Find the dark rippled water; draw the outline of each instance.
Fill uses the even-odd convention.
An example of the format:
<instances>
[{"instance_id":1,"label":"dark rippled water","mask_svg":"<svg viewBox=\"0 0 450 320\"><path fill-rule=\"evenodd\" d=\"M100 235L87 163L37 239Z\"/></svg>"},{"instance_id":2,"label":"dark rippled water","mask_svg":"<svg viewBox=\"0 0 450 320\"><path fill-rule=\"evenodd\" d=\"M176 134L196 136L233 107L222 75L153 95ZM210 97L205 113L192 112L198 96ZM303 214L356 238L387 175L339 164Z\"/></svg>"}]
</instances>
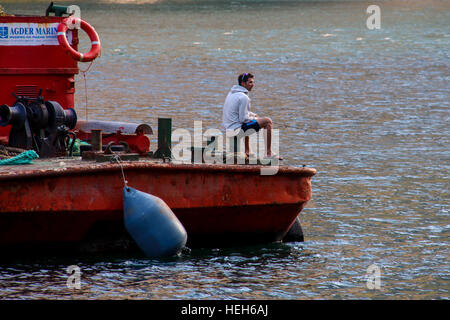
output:
<instances>
[{"instance_id":1,"label":"dark rippled water","mask_svg":"<svg viewBox=\"0 0 450 320\"><path fill-rule=\"evenodd\" d=\"M0 298L29 299L309 299L450 299L449 247L450 225L449 212L449 74L450 6L447 1L372 1L381 7L381 30L369 30L366 26L368 1L164 1L154 4L150 1L101 1L98 5L78 0L83 18L96 27L103 44L102 57L93 64L87 74L88 118L143 121L157 128L157 117L172 117L174 128L193 128L193 120L204 120L203 128L220 128L222 102L240 72L253 72L257 84L251 94L254 110L261 115L269 115L280 130L280 152L290 165L315 167L319 172L313 179L313 198L300 216L306 239L304 243L275 244L253 247L190 251L170 260L151 260L138 256L117 256L46 258L4 262L0 266ZM1 2L9 13L42 14L48 2ZM78 265L81 271L81 289L67 289L68 265ZM77 77L76 110L85 117L85 94L82 74ZM381 272L379 289L369 289L367 285L368 268L373 265Z\"/></svg>"}]
</instances>

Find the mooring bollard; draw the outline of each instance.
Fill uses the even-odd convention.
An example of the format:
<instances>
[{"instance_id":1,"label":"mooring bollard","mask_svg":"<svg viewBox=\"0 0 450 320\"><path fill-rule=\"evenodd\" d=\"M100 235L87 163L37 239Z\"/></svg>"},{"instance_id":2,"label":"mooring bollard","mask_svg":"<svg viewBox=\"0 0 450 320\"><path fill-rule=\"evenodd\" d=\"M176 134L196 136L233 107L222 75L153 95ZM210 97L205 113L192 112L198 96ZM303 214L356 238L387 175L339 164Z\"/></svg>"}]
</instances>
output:
<instances>
[{"instance_id":1,"label":"mooring bollard","mask_svg":"<svg viewBox=\"0 0 450 320\"><path fill-rule=\"evenodd\" d=\"M91 138L92 151L102 151L102 130L100 129L92 129L91 132L92 133Z\"/></svg>"},{"instance_id":2,"label":"mooring bollard","mask_svg":"<svg viewBox=\"0 0 450 320\"><path fill-rule=\"evenodd\" d=\"M171 150L172 144L171 140L172 134L172 118L158 118L158 148L155 152L153 156L155 158L161 158L163 159L167 158L172 159L172 154Z\"/></svg>"}]
</instances>

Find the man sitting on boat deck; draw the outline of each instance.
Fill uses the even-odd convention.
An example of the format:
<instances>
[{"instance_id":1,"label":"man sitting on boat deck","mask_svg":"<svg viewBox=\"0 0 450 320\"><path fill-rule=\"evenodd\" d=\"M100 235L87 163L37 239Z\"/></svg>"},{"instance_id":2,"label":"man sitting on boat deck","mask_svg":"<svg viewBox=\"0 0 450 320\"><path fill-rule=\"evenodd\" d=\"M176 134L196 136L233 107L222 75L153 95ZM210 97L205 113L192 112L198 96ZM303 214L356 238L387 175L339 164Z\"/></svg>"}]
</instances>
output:
<instances>
[{"instance_id":1,"label":"man sitting on boat deck","mask_svg":"<svg viewBox=\"0 0 450 320\"><path fill-rule=\"evenodd\" d=\"M258 131L262 128L267 129L267 144L266 153L268 158L275 158L282 161L281 157L272 152L271 148L272 128L273 124L271 119L267 117L258 117L258 115L250 111L251 107L251 99L247 96L254 86L254 75L250 73L243 73L238 76L238 85L234 85L231 89L226 98L223 109L223 120L222 125L226 131L235 131L240 128L245 132L250 129ZM245 153L248 158L250 153L249 138L247 135L245 138Z\"/></svg>"}]
</instances>

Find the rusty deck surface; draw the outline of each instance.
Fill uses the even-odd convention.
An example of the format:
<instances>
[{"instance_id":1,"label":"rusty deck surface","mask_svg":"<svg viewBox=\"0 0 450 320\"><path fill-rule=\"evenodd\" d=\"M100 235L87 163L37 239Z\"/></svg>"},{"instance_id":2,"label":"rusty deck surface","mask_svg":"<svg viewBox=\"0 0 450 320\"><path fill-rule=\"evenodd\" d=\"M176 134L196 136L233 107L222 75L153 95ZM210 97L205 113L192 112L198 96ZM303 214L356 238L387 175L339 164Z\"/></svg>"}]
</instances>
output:
<instances>
[{"instance_id":1,"label":"rusty deck surface","mask_svg":"<svg viewBox=\"0 0 450 320\"><path fill-rule=\"evenodd\" d=\"M0 166L0 180L7 180L17 178L46 176L80 174L87 172L100 171L115 171L122 166L124 170L129 169L141 169L151 170L152 168L162 170L180 170L230 172L240 172L257 173L265 166L255 165L205 164L206 163L198 164L164 163L161 159L153 159L145 158L138 161L121 161L120 165L117 161L109 162L98 162L81 160L81 156L72 158L34 159L32 164L20 165L6 165ZM302 176L312 176L316 174L316 169L305 167L302 168L289 166L279 166L277 174L290 174Z\"/></svg>"}]
</instances>

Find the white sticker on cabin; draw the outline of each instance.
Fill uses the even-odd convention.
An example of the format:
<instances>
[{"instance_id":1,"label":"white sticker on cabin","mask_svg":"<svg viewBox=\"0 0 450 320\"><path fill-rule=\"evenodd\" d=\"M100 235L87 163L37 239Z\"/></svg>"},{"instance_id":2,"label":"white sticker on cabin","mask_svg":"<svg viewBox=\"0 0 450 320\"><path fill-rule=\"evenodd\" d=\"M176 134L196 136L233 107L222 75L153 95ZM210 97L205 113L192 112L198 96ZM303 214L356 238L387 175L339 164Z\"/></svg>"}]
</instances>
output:
<instances>
[{"instance_id":1,"label":"white sticker on cabin","mask_svg":"<svg viewBox=\"0 0 450 320\"><path fill-rule=\"evenodd\" d=\"M0 46L28 46L51 45L59 45L57 37L57 30L59 23L42 23L44 24L36 23L0 23ZM72 43L72 33L68 31L68 39L69 43Z\"/></svg>"}]
</instances>

